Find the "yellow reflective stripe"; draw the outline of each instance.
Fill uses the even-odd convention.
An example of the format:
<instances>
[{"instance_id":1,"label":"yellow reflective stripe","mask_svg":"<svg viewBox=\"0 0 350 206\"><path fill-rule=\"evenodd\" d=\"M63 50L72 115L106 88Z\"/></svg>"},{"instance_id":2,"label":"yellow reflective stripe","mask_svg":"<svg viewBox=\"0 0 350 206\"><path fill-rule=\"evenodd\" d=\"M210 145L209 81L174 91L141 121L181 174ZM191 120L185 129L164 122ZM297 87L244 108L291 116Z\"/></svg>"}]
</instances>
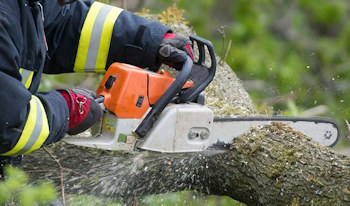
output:
<instances>
[{"instance_id":1,"label":"yellow reflective stripe","mask_svg":"<svg viewBox=\"0 0 350 206\"><path fill-rule=\"evenodd\" d=\"M27 154L40 148L43 144L49 135L49 127L47 118L45 110L41 102L38 97L34 96L33 95L34 100L35 98L38 103L39 101L39 105L40 105L38 109L42 110L41 111L42 116L41 120L43 121L35 123L37 124L41 124L42 126L41 132L40 133L35 143L32 147L31 149L30 149L26 152L23 154Z\"/></svg>"},{"instance_id":2,"label":"yellow reflective stripe","mask_svg":"<svg viewBox=\"0 0 350 206\"><path fill-rule=\"evenodd\" d=\"M23 68L20 68L19 70L20 74L22 74Z\"/></svg>"},{"instance_id":3,"label":"yellow reflective stripe","mask_svg":"<svg viewBox=\"0 0 350 206\"><path fill-rule=\"evenodd\" d=\"M104 73L108 56L113 29L116 21L123 9L103 4L98 2L94 2L90 9L83 26L80 37L79 44L74 67L74 72L93 72Z\"/></svg>"},{"instance_id":4,"label":"yellow reflective stripe","mask_svg":"<svg viewBox=\"0 0 350 206\"><path fill-rule=\"evenodd\" d=\"M98 14L98 13L104 4L98 2L94 2L91 7L88 13L83 26L80 36L79 44L77 52L76 57L74 68L75 73L76 72L84 72L86 58L88 53L88 50L94 23Z\"/></svg>"},{"instance_id":5,"label":"yellow reflective stripe","mask_svg":"<svg viewBox=\"0 0 350 206\"><path fill-rule=\"evenodd\" d=\"M35 126L37 115L36 117L37 111L37 109L35 100L32 95L32 99L30 101L30 109L29 114L27 118L27 121L20 137L17 143L14 148L7 152L0 155L6 156L9 156L17 153L18 152L25 146L29 139Z\"/></svg>"},{"instance_id":6,"label":"yellow reflective stripe","mask_svg":"<svg viewBox=\"0 0 350 206\"><path fill-rule=\"evenodd\" d=\"M26 82L25 82L24 86L28 89L30 86L31 85L34 72L32 71L31 71Z\"/></svg>"},{"instance_id":7,"label":"yellow reflective stripe","mask_svg":"<svg viewBox=\"0 0 350 206\"><path fill-rule=\"evenodd\" d=\"M27 120L26 124L18 141L14 148L8 152L0 155L4 156L17 155L27 154L31 152L40 148L43 144L49 135L49 127L47 117L43 106L39 98L33 95L30 101L30 111Z\"/></svg>"},{"instance_id":8,"label":"yellow reflective stripe","mask_svg":"<svg viewBox=\"0 0 350 206\"><path fill-rule=\"evenodd\" d=\"M95 69L95 72L100 73L106 72L105 71L105 69L111 40L113 30L115 22L120 14L123 10L123 9L115 7L109 12L109 13L104 23L103 29L101 37L104 37L100 39L100 45L97 57Z\"/></svg>"}]
</instances>

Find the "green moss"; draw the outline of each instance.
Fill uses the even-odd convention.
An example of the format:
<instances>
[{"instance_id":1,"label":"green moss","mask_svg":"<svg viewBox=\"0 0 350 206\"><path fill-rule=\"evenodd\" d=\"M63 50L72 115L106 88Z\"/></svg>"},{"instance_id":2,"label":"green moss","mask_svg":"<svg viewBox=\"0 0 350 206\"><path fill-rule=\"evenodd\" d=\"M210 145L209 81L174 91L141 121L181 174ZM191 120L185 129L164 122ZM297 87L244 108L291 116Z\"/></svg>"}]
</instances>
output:
<instances>
[{"instance_id":1,"label":"green moss","mask_svg":"<svg viewBox=\"0 0 350 206\"><path fill-rule=\"evenodd\" d=\"M300 203L300 199L298 196L297 198L293 198L293 200L291 204L291 206L300 206L301 204Z\"/></svg>"},{"instance_id":2,"label":"green moss","mask_svg":"<svg viewBox=\"0 0 350 206\"><path fill-rule=\"evenodd\" d=\"M185 205L200 206L204 205L211 206L217 205L226 206L245 206L245 204L244 204L225 196L221 197L212 195L208 196L202 196L192 191L183 191L181 192L171 193L156 195L148 196L141 200L140 205L145 206L152 205L160 205L158 206L165 205Z\"/></svg>"},{"instance_id":3,"label":"green moss","mask_svg":"<svg viewBox=\"0 0 350 206\"><path fill-rule=\"evenodd\" d=\"M117 201L113 200L90 195L68 195L67 202L69 205L82 206L122 206L123 204Z\"/></svg>"}]
</instances>

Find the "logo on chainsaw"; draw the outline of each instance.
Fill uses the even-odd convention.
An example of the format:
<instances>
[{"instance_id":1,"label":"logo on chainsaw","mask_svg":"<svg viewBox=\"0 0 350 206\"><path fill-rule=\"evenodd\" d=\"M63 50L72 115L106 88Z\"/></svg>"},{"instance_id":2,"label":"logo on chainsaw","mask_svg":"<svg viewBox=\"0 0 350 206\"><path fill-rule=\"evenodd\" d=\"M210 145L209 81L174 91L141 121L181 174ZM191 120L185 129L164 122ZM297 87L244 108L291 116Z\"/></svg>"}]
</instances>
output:
<instances>
[{"instance_id":1,"label":"logo on chainsaw","mask_svg":"<svg viewBox=\"0 0 350 206\"><path fill-rule=\"evenodd\" d=\"M115 126L116 125L114 120L111 120L107 118L105 118L103 122L103 129L110 132L114 132Z\"/></svg>"},{"instance_id":2,"label":"logo on chainsaw","mask_svg":"<svg viewBox=\"0 0 350 206\"><path fill-rule=\"evenodd\" d=\"M332 136L332 135L331 131L326 131L326 133L324 135L325 139L329 140Z\"/></svg>"}]
</instances>

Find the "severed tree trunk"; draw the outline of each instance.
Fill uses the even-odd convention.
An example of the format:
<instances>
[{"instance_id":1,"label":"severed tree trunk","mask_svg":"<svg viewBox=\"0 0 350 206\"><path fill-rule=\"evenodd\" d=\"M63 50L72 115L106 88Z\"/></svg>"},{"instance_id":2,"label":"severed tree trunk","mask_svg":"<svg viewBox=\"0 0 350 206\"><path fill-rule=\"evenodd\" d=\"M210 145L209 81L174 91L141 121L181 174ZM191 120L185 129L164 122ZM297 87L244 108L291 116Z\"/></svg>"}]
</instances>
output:
<instances>
[{"instance_id":1,"label":"severed tree trunk","mask_svg":"<svg viewBox=\"0 0 350 206\"><path fill-rule=\"evenodd\" d=\"M348 157L336 154L330 149L313 142L309 138L285 125L278 123L274 123L258 128L252 128L250 132L240 137L235 139L230 149L226 151L206 151L198 153L188 153L166 154L143 151L130 153L110 152L62 144L55 145L48 150L59 158L62 166L72 169L81 174L65 173L64 184L67 194L89 194L117 198L126 199L154 194L186 190L194 190L204 194L223 195L231 197L249 205L350 205L350 161ZM57 168L57 164L42 150L27 156L24 160L25 170L51 170ZM59 181L56 172L34 173L30 173L34 179L48 178Z\"/></svg>"}]
</instances>

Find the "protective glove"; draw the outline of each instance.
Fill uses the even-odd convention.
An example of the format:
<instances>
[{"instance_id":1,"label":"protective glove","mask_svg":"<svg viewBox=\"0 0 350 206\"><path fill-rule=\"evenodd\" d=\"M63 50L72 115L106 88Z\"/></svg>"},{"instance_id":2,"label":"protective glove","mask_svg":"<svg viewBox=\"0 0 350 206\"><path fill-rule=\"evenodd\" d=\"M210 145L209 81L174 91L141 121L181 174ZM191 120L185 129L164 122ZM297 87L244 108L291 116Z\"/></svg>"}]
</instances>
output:
<instances>
[{"instance_id":1,"label":"protective glove","mask_svg":"<svg viewBox=\"0 0 350 206\"><path fill-rule=\"evenodd\" d=\"M186 61L187 55L191 57L193 61L193 59L192 46L191 48L192 43L188 38L180 35L177 35L172 33L169 33L165 34L164 38L161 42L158 52L158 58L165 64L178 70L181 70L183 63Z\"/></svg>"},{"instance_id":2,"label":"protective glove","mask_svg":"<svg viewBox=\"0 0 350 206\"><path fill-rule=\"evenodd\" d=\"M70 135L74 135L84 131L92 126L96 122L97 122L102 115L102 110L98 104L95 100L96 95L93 91L83 88L78 88L71 90L57 90L63 96L67 103L70 112L69 121L69 129L67 133Z\"/></svg>"}]
</instances>

